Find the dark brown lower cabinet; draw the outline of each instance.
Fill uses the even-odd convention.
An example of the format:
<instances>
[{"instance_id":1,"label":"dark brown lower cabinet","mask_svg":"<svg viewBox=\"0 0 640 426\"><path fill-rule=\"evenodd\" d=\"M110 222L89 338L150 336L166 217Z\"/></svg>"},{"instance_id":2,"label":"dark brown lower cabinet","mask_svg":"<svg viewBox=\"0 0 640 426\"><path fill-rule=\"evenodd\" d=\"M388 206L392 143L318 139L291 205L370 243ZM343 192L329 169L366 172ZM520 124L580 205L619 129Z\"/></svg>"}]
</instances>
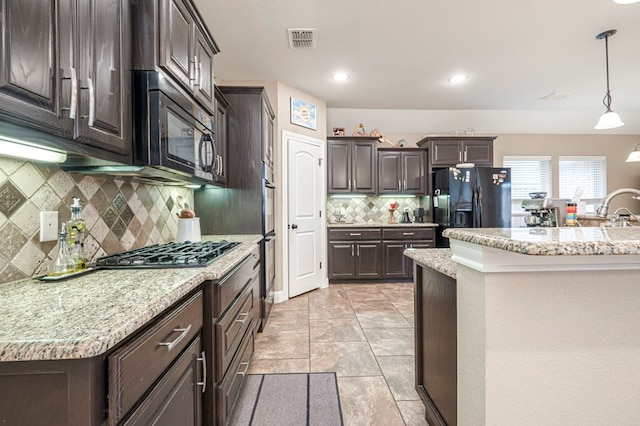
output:
<instances>
[{"instance_id":1,"label":"dark brown lower cabinet","mask_svg":"<svg viewBox=\"0 0 640 426\"><path fill-rule=\"evenodd\" d=\"M197 337L168 371L157 385L141 404L127 420L123 425L202 425L202 393L206 384L203 379L203 373L201 369L203 358L200 337Z\"/></svg>"},{"instance_id":2,"label":"dark brown lower cabinet","mask_svg":"<svg viewBox=\"0 0 640 426\"><path fill-rule=\"evenodd\" d=\"M330 241L328 246L329 280L367 280L378 279L382 277L382 245L380 241L365 241L361 242L349 241Z\"/></svg>"},{"instance_id":3,"label":"dark brown lower cabinet","mask_svg":"<svg viewBox=\"0 0 640 426\"><path fill-rule=\"evenodd\" d=\"M416 265L414 273L415 307L415 369L416 389L426 409L426 418L430 425L444 425L455 426L457 422L457 385L456 280L430 268Z\"/></svg>"}]
</instances>

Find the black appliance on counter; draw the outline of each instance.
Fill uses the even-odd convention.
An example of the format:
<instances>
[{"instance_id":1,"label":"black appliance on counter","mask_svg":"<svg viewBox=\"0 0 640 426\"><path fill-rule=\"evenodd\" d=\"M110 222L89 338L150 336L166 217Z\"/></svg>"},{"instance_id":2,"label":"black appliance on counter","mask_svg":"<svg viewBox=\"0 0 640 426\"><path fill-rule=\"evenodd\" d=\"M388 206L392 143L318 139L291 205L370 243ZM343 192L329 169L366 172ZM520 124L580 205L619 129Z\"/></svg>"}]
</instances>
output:
<instances>
[{"instance_id":1,"label":"black appliance on counter","mask_svg":"<svg viewBox=\"0 0 640 426\"><path fill-rule=\"evenodd\" d=\"M223 240L218 242L207 241L203 242L184 242L180 243L170 242L161 245L157 244L134 249L116 254L101 257L96 260L96 267L104 269L110 269L127 268L131 269L144 268L166 268L189 267L204 267L209 265L239 244L238 242L230 242Z\"/></svg>"},{"instance_id":2,"label":"black appliance on counter","mask_svg":"<svg viewBox=\"0 0 640 426\"><path fill-rule=\"evenodd\" d=\"M69 159L62 167L65 171L87 174L100 174L127 178L144 182L167 184L212 183L217 170L214 122L209 113L205 110L191 97L187 95L166 77L161 71L133 71L133 77L134 142L133 165L113 164L98 160L82 157Z\"/></svg>"},{"instance_id":3,"label":"black appliance on counter","mask_svg":"<svg viewBox=\"0 0 640 426\"><path fill-rule=\"evenodd\" d=\"M235 234L259 234L263 236L261 244L261 314L258 326L259 332L264 329L274 301L276 232L275 231L275 188L273 176L273 162L274 114L264 87L243 87L219 86L220 91L229 104L228 115L228 124L227 181L226 188L203 187L194 192L194 202L199 212L202 233L206 235Z\"/></svg>"},{"instance_id":4,"label":"black appliance on counter","mask_svg":"<svg viewBox=\"0 0 640 426\"><path fill-rule=\"evenodd\" d=\"M436 247L449 247L449 240L441 235L449 227L468 228L511 227L511 177L509 168L478 167L460 168L451 167L434 172L432 204L433 203L434 220L439 226L436 230Z\"/></svg>"}]
</instances>

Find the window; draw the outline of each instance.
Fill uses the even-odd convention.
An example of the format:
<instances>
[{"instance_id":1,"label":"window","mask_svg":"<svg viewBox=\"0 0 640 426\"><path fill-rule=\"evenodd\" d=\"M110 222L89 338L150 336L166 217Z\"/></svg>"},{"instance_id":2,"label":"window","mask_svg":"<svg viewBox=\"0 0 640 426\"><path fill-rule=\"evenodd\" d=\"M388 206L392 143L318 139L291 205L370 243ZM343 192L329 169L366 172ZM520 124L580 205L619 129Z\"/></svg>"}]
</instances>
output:
<instances>
[{"instance_id":1,"label":"window","mask_svg":"<svg viewBox=\"0 0 640 426\"><path fill-rule=\"evenodd\" d=\"M578 208L578 212L594 213L596 208L601 204L606 195L606 156L559 156L559 198L573 199L577 190L582 190L581 202Z\"/></svg>"},{"instance_id":2,"label":"window","mask_svg":"<svg viewBox=\"0 0 640 426\"><path fill-rule=\"evenodd\" d=\"M503 159L503 166L511 168L512 216L512 227L524 226L524 217L529 214L521 207L522 200L531 198L528 193L537 192L545 192L551 197L552 183L551 156L505 156Z\"/></svg>"}]
</instances>

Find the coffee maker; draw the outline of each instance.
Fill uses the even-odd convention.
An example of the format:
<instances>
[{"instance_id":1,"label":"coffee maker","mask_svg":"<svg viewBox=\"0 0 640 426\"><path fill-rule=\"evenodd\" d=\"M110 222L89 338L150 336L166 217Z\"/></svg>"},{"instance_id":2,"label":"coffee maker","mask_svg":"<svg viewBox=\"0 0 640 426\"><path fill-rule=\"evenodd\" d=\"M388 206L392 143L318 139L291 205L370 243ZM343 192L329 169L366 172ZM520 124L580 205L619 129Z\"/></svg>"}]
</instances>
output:
<instances>
[{"instance_id":1,"label":"coffee maker","mask_svg":"<svg viewBox=\"0 0 640 426\"><path fill-rule=\"evenodd\" d=\"M416 208L418 209L414 209L413 213L414 217L414 223L424 223L425 219L425 209L423 208Z\"/></svg>"},{"instance_id":2,"label":"coffee maker","mask_svg":"<svg viewBox=\"0 0 640 426\"><path fill-rule=\"evenodd\" d=\"M521 204L522 208L531 214L525 218L525 224L529 227L560 227L565 226L565 222L567 199L556 199L536 197L528 200L523 200Z\"/></svg>"}]
</instances>

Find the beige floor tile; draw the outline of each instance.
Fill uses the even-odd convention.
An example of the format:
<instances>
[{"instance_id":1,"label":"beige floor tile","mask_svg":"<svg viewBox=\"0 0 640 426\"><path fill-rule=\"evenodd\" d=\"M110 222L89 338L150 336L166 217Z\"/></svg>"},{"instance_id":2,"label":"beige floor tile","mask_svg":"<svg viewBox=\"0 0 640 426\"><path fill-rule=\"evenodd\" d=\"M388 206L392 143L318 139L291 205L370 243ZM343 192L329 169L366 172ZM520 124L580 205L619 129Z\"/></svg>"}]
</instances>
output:
<instances>
[{"instance_id":1,"label":"beige floor tile","mask_svg":"<svg viewBox=\"0 0 640 426\"><path fill-rule=\"evenodd\" d=\"M396 303L413 303L414 298L412 289L406 289L400 288L402 289L393 289L395 290L387 289L382 289L381 291L383 295L388 298L391 302Z\"/></svg>"},{"instance_id":2,"label":"beige floor tile","mask_svg":"<svg viewBox=\"0 0 640 426\"><path fill-rule=\"evenodd\" d=\"M309 299L308 295L304 294L290 299L282 303L274 304L273 311L284 310L301 310L308 311Z\"/></svg>"},{"instance_id":3,"label":"beige floor tile","mask_svg":"<svg viewBox=\"0 0 640 426\"><path fill-rule=\"evenodd\" d=\"M355 315L353 318L342 318L315 320L310 320L310 342L314 343L321 342L331 342L366 341L366 338Z\"/></svg>"},{"instance_id":4,"label":"beige floor tile","mask_svg":"<svg viewBox=\"0 0 640 426\"><path fill-rule=\"evenodd\" d=\"M375 356L381 356L402 355L413 356L415 352L414 349L414 329L410 327L405 328L369 329L365 329L364 332Z\"/></svg>"},{"instance_id":5,"label":"beige floor tile","mask_svg":"<svg viewBox=\"0 0 640 426\"><path fill-rule=\"evenodd\" d=\"M309 331L266 331L257 334L255 345L254 359L276 359L309 358Z\"/></svg>"},{"instance_id":6,"label":"beige floor tile","mask_svg":"<svg viewBox=\"0 0 640 426\"><path fill-rule=\"evenodd\" d=\"M267 328L277 328L281 330L294 331L308 331L309 327L309 312L305 310L272 310L267 322Z\"/></svg>"},{"instance_id":7,"label":"beige floor tile","mask_svg":"<svg viewBox=\"0 0 640 426\"><path fill-rule=\"evenodd\" d=\"M415 328L415 319L414 315L409 315L411 316L405 316L406 320L411 324L411 326Z\"/></svg>"},{"instance_id":8,"label":"beige floor tile","mask_svg":"<svg viewBox=\"0 0 640 426\"><path fill-rule=\"evenodd\" d=\"M396 401L411 400L419 400L419 396L415 388L415 356L376 356L376 358L393 396Z\"/></svg>"},{"instance_id":9,"label":"beige floor tile","mask_svg":"<svg viewBox=\"0 0 640 426\"><path fill-rule=\"evenodd\" d=\"M397 405L400 411L406 425L409 426L428 426L425 416L425 407L421 401L397 401Z\"/></svg>"},{"instance_id":10,"label":"beige floor tile","mask_svg":"<svg viewBox=\"0 0 640 426\"><path fill-rule=\"evenodd\" d=\"M357 312L356 315L363 329L374 328L398 328L411 327L411 326L404 316L394 309L393 311L365 311Z\"/></svg>"},{"instance_id":11,"label":"beige floor tile","mask_svg":"<svg viewBox=\"0 0 640 426\"><path fill-rule=\"evenodd\" d=\"M348 318L355 318L355 312L348 301L344 300L344 301L334 303L326 302L314 302L310 301L309 312L309 319L314 319Z\"/></svg>"},{"instance_id":12,"label":"beige floor tile","mask_svg":"<svg viewBox=\"0 0 640 426\"><path fill-rule=\"evenodd\" d=\"M351 306L355 312L374 311L392 311L397 312L397 309L395 307L388 299L384 298L379 300L374 299L364 300L350 300Z\"/></svg>"},{"instance_id":13,"label":"beige floor tile","mask_svg":"<svg viewBox=\"0 0 640 426\"><path fill-rule=\"evenodd\" d=\"M414 315L414 309L415 309L413 301L409 302L394 302L392 301L393 306L405 317L409 316Z\"/></svg>"},{"instance_id":14,"label":"beige floor tile","mask_svg":"<svg viewBox=\"0 0 640 426\"><path fill-rule=\"evenodd\" d=\"M345 426L404 426L405 424L384 378L380 377L338 377L338 387Z\"/></svg>"},{"instance_id":15,"label":"beige floor tile","mask_svg":"<svg viewBox=\"0 0 640 426\"><path fill-rule=\"evenodd\" d=\"M310 372L336 372L337 377L352 376L367 376L382 375L377 362L367 342L330 342L326 343L310 343Z\"/></svg>"},{"instance_id":16,"label":"beige floor tile","mask_svg":"<svg viewBox=\"0 0 640 426\"><path fill-rule=\"evenodd\" d=\"M254 359L251 363L248 374L263 374L286 373L309 373L309 361L306 357L301 359Z\"/></svg>"}]
</instances>

